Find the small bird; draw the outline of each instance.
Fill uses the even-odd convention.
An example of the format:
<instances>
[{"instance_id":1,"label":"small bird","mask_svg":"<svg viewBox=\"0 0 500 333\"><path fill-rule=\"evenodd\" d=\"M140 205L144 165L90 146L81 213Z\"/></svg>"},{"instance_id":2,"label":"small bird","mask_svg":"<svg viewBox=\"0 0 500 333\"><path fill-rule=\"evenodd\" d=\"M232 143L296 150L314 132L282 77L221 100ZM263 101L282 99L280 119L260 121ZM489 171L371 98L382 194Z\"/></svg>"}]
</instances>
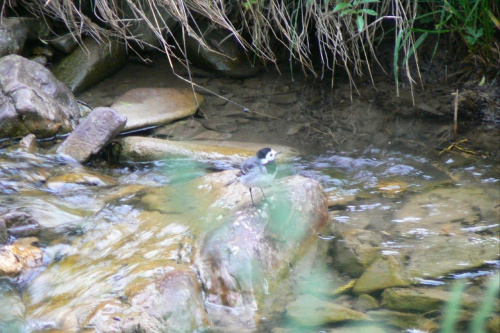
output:
<instances>
[{"instance_id":1,"label":"small bird","mask_svg":"<svg viewBox=\"0 0 500 333\"><path fill-rule=\"evenodd\" d=\"M243 185L249 188L252 204L254 204L252 192L252 188L259 187L265 199L267 200L263 191L262 188L269 186L274 179L276 174L276 168L275 159L276 155L280 153L266 147L259 150L256 155L245 160L241 166L240 171L236 178L225 185L226 186L238 181Z\"/></svg>"}]
</instances>

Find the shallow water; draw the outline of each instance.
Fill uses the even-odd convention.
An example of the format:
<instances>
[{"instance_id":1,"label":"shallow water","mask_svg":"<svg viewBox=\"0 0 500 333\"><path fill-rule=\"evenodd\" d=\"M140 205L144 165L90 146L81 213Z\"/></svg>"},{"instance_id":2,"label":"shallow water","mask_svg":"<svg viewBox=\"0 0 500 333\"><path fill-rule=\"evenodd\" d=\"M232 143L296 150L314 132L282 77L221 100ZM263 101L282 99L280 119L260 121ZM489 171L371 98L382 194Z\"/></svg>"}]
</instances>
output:
<instances>
[{"instance_id":1,"label":"shallow water","mask_svg":"<svg viewBox=\"0 0 500 333\"><path fill-rule=\"evenodd\" d=\"M8 149L0 149L0 214L16 210L30 213L43 227L36 244L44 250L44 266L12 279L0 278L0 324L28 330L46 330L63 327L78 327L100 305L115 298L123 299L173 269L176 263L191 264L194 242L223 222L217 211L208 213L196 189L186 190L186 185L205 174L229 168L230 163L195 162L186 158L143 163L109 164L103 161L85 167L64 161L42 150L37 154L27 154ZM435 150L401 144L423 134L417 128L430 127L431 132L442 125L415 125L414 119L401 119L384 129L370 122L374 109L356 101L345 108L347 113L337 114L331 100L308 106L310 110L323 111L325 123L341 127L349 123L349 131L337 132L328 143L316 136L312 125L309 134L286 136L282 130L309 120L310 113L292 114L287 106L274 105L268 99L270 85L254 96L265 96L251 101L244 96L239 101L263 112L281 115L281 120L272 121L265 117L239 123L231 139L286 144L302 148L302 156L287 164L278 161L280 177L297 174L315 179L321 183L329 199L330 221L312 251L292 268L288 277L278 284L261 286L268 296L259 309L262 319L260 330L265 331L277 327L294 327L284 312L287 304L300 294L312 294L351 307L356 298L347 292L339 297L334 290L347 284L351 279L335 256L334 248L340 234L355 229L372 231L381 237L380 253L388 255L415 256L424 247L441 245L443 235L449 236L448 240L466 239L470 242L490 242L498 248L499 230L499 193L500 179L498 167L491 159L450 154L438 155ZM422 270L418 285L443 287L447 291L453 279L467 280L469 285L484 287L485 280L500 268L497 251L496 257L470 266L467 260L449 263L454 269L443 268L446 273L410 260L409 268ZM79 97L95 106L110 104L113 97L137 85L150 86L168 86L168 76L140 75L138 80L131 80L135 71L144 71L135 65ZM204 78L204 84L222 91L246 83ZM304 89L295 108L304 107L316 99L308 95L314 89ZM221 108L208 98L203 112L211 116ZM295 87L296 83L280 78L273 87ZM336 90L332 98L345 105L346 96ZM386 137L388 130L401 136ZM405 331L391 326L390 331ZM339 139L345 140L342 145L336 145Z\"/></svg>"},{"instance_id":2,"label":"shallow water","mask_svg":"<svg viewBox=\"0 0 500 333\"><path fill-rule=\"evenodd\" d=\"M100 302L127 294L127 288L132 288L142 281L153 280L171 269L170 265L182 260L189 261L190 241L215 227L211 225L197 225L205 212L197 210L188 193L182 193L182 185L218 167L210 163L193 162L186 159L122 165L110 168L96 169L63 163L53 156L23 154L2 150L0 174L2 189L0 196L0 213L18 210L28 212L45 227L39 237L38 245L45 250L44 267L18 279L19 285L15 289L20 293L27 310L27 323L30 328L58 327L69 312L77 312L82 316ZM400 238L412 238L416 242L420 242L439 230L429 230L428 226L405 229L406 233L396 233L398 225L418 222L421 217L408 215L398 219L398 212L404 209L412 196L438 189L452 187L458 201L462 190L466 199L458 205L468 202L468 190L478 190L489 199L486 206L498 202L498 178L488 163L445 171L430 165L430 161L423 157L395 151L390 152L375 149L358 154L336 154L332 152L301 158L289 164L279 164L280 176L297 173L318 180L328 194L332 210L332 227L323 234L328 235L336 225L342 228L367 229L388 234L381 253L394 254L401 252ZM302 271L298 267L291 276L296 294L313 287L328 296L333 288L347 282L345 276L341 277L328 253L329 240L317 240L321 247L314 259L316 267ZM477 269L454 273L438 278L422 279L421 285L447 285L454 279L482 279L498 270L498 261L492 260ZM489 215L483 208L481 219L470 225L464 220L460 229L465 233L489 230L498 236L498 223L492 210ZM428 207L431 217L451 213L463 218L461 211L448 212L450 201L437 201ZM80 184L71 181L56 187L53 180L62 175L80 173L91 174ZM150 190L172 188L174 197L154 196ZM161 204L162 197L167 201L160 211L154 207ZM273 319L269 317L265 327L272 326ZM12 285L5 278L1 285ZM412 246L412 242L405 242L405 247ZM283 324L281 318L274 319Z\"/></svg>"}]
</instances>

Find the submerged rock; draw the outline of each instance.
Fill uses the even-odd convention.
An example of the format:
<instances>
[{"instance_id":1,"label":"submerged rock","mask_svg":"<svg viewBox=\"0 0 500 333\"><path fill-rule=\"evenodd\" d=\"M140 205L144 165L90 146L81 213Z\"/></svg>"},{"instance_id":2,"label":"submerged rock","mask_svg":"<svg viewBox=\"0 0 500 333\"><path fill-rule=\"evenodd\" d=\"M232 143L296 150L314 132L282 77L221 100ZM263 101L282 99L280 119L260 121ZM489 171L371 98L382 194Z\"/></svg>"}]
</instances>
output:
<instances>
[{"instance_id":1,"label":"submerged rock","mask_svg":"<svg viewBox=\"0 0 500 333\"><path fill-rule=\"evenodd\" d=\"M209 160L213 161L222 160L237 164L241 163L245 159L254 155L261 148L266 146L282 152L278 157L278 161L285 161L297 155L297 151L289 147L259 143L228 141L201 141L191 142L175 141L144 137L130 136L122 139L118 140L118 145L115 145L113 153L119 160L130 161L152 161L172 157L189 157L196 160Z\"/></svg>"},{"instance_id":2,"label":"submerged rock","mask_svg":"<svg viewBox=\"0 0 500 333\"><path fill-rule=\"evenodd\" d=\"M402 240L398 242L398 252L407 259L405 263L405 270L414 278L437 278L450 273L482 266L487 262L499 259L499 252L500 240L495 235L494 229L498 230L499 210L494 208L498 203L498 193L489 193L480 188L470 189L464 188L459 191L455 188L439 188L411 197L406 203L394 216L394 230L402 236ZM484 232L489 229L492 233Z\"/></svg>"},{"instance_id":3,"label":"submerged rock","mask_svg":"<svg viewBox=\"0 0 500 333\"><path fill-rule=\"evenodd\" d=\"M425 279L432 278L438 278L446 274L482 266L489 261L497 260L499 256L499 252L500 240L496 237L491 237L475 234L477 235L457 235L453 236L439 235L432 235L425 238L425 242L419 242L410 250L404 251L409 258L406 264L406 270L412 277Z\"/></svg>"},{"instance_id":4,"label":"submerged rock","mask_svg":"<svg viewBox=\"0 0 500 333\"><path fill-rule=\"evenodd\" d=\"M47 180L46 184L47 188L53 191L60 191L68 189L73 189L78 186L105 186L116 185L117 181L113 178L103 175L98 175L85 172L79 172L75 171L73 172L69 172L64 174L51 177Z\"/></svg>"},{"instance_id":5,"label":"submerged rock","mask_svg":"<svg viewBox=\"0 0 500 333\"><path fill-rule=\"evenodd\" d=\"M31 243L36 242L37 238L25 238L13 244L0 247L0 276L4 276L15 277L22 273L24 270L37 268L43 266L43 253L41 249L32 245Z\"/></svg>"},{"instance_id":6,"label":"submerged rock","mask_svg":"<svg viewBox=\"0 0 500 333\"><path fill-rule=\"evenodd\" d=\"M92 38L88 38L83 41L83 45L77 48L60 62L55 65L53 69L54 75L68 86L75 93L81 92L98 83L109 76L113 74L126 63L127 57L125 45L115 40L104 41L99 43Z\"/></svg>"},{"instance_id":7,"label":"submerged rock","mask_svg":"<svg viewBox=\"0 0 500 333\"><path fill-rule=\"evenodd\" d=\"M36 63L16 55L10 55L0 59L0 137L16 137L33 134L40 138L50 137L58 134L70 132L76 124L80 114L76 100L69 89L55 78L50 71Z\"/></svg>"},{"instance_id":8,"label":"submerged rock","mask_svg":"<svg viewBox=\"0 0 500 333\"><path fill-rule=\"evenodd\" d=\"M21 211L12 211L2 215L0 215L0 229L2 224L4 224L9 234L18 237L22 237L33 236L37 234L41 228L39 222L33 217L29 214Z\"/></svg>"},{"instance_id":9,"label":"submerged rock","mask_svg":"<svg viewBox=\"0 0 500 333\"><path fill-rule=\"evenodd\" d=\"M433 332L439 330L439 325L435 322L431 320L426 318L422 315L413 314L394 311L384 310L375 310L367 312L367 315L371 317L375 320L383 321L385 323L405 330L416 329L421 330L425 332Z\"/></svg>"},{"instance_id":10,"label":"submerged rock","mask_svg":"<svg viewBox=\"0 0 500 333\"><path fill-rule=\"evenodd\" d=\"M357 281L353 288L354 292L359 294L366 293L370 293L379 290L391 287L397 287L408 286L411 284L411 280L408 276L403 265L397 257L392 255L380 257L376 260L364 271L362 275Z\"/></svg>"},{"instance_id":11,"label":"submerged rock","mask_svg":"<svg viewBox=\"0 0 500 333\"><path fill-rule=\"evenodd\" d=\"M385 290L382 294L382 306L394 310L407 311L428 312L441 309L451 298L452 293L434 288L391 288ZM460 296L462 304L467 308L475 307L477 305L477 301L467 294L464 294Z\"/></svg>"},{"instance_id":12,"label":"submerged rock","mask_svg":"<svg viewBox=\"0 0 500 333\"><path fill-rule=\"evenodd\" d=\"M20 293L15 286L5 279L0 279L0 332L22 332L26 331L26 324L25 320L26 308Z\"/></svg>"},{"instance_id":13,"label":"submerged rock","mask_svg":"<svg viewBox=\"0 0 500 333\"><path fill-rule=\"evenodd\" d=\"M200 94L196 93L189 89L159 88L138 88L129 91L117 98L111 106L114 109L121 115L127 117L127 122L123 130L127 131L165 124L189 116L194 115L199 106L203 103L204 98Z\"/></svg>"},{"instance_id":14,"label":"submerged rock","mask_svg":"<svg viewBox=\"0 0 500 333\"><path fill-rule=\"evenodd\" d=\"M87 117L83 119L73 132L69 135L57 149L57 153L67 156L81 163L87 162L93 155L95 155L113 139L123 128L127 120L124 116L120 115L112 108L98 107L91 112Z\"/></svg>"},{"instance_id":15,"label":"submerged rock","mask_svg":"<svg viewBox=\"0 0 500 333\"><path fill-rule=\"evenodd\" d=\"M337 266L344 272L346 272L352 276L359 277L368 266L380 255L382 239L380 235L372 231L367 230L351 229L339 235L338 240L335 244L334 254L334 259Z\"/></svg>"},{"instance_id":16,"label":"submerged rock","mask_svg":"<svg viewBox=\"0 0 500 333\"><path fill-rule=\"evenodd\" d=\"M331 302L325 301L310 295L303 295L298 297L295 301L289 304L286 308L288 317L294 320L294 322L300 326L318 326L330 323L336 323L348 321L363 321L372 320L365 314Z\"/></svg>"},{"instance_id":17,"label":"submerged rock","mask_svg":"<svg viewBox=\"0 0 500 333\"><path fill-rule=\"evenodd\" d=\"M221 226L209 234L203 241L197 253L195 261L203 287L208 311L211 317L218 318L225 324L237 322L238 327L254 328L256 323L254 317L259 301L264 294L263 285L269 282L279 281L289 268L290 262L302 254L311 242L317 241L317 234L327 221L328 216L325 195L320 185L314 180L298 176L279 179L272 189L266 191L268 203L263 202L263 198L253 197L259 207L251 205L249 200L242 203L226 217ZM230 189L223 189L226 193L214 204L223 204L234 199ZM217 188L219 184L210 184Z\"/></svg>"},{"instance_id":18,"label":"submerged rock","mask_svg":"<svg viewBox=\"0 0 500 333\"><path fill-rule=\"evenodd\" d=\"M133 332L145 330L149 332L192 332L207 326L210 322L204 308L199 284L193 271L187 268L172 271L156 282L142 287L139 292L133 295L128 295L126 303L116 300L103 303L87 320L86 325L90 325L100 332Z\"/></svg>"}]
</instances>

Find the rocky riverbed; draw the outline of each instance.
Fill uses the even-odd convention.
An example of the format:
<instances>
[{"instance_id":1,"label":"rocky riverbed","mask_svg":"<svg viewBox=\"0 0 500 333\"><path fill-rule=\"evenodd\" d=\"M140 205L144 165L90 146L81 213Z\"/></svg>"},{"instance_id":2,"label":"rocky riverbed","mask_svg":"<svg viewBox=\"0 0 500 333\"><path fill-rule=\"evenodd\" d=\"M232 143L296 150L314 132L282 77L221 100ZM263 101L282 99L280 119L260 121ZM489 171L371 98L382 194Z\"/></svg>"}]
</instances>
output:
<instances>
[{"instance_id":1,"label":"rocky riverbed","mask_svg":"<svg viewBox=\"0 0 500 333\"><path fill-rule=\"evenodd\" d=\"M466 331L492 277L498 279L500 225L498 147L490 143L499 135L498 127L485 125L482 133L470 125L460 128L460 140L451 144L450 88L431 89L417 93L414 105L408 93L395 100L386 97L393 92L382 81L376 94L370 85L357 98L341 80L335 88L302 76L272 71L252 72L253 77L228 78L200 70L193 72L200 89L174 76L164 59L157 58L153 67L129 62L121 71L76 96L44 67L20 56L12 55L0 59L2 99L0 169L0 330L63 331L192 331L199 330L284 332L302 330L393 332L404 330L437 331L443 319L443 307L450 298L453 281L466 281L459 329ZM235 167L265 145L281 151L278 160L278 177L271 188L265 189L267 200L257 191L252 206L248 190L240 184L223 186L236 176ZM494 313L486 319L487 329L494 333L499 321L497 302Z\"/></svg>"}]
</instances>

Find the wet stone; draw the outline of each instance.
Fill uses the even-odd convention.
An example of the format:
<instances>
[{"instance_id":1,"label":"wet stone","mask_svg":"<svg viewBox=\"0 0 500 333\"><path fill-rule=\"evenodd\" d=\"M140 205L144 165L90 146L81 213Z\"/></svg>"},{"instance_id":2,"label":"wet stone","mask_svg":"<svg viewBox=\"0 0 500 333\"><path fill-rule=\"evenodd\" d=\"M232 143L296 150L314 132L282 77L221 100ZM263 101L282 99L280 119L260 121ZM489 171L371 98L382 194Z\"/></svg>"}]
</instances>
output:
<instances>
[{"instance_id":1,"label":"wet stone","mask_svg":"<svg viewBox=\"0 0 500 333\"><path fill-rule=\"evenodd\" d=\"M0 282L0 330L3 332L24 332L26 325L25 319L26 313L26 307L20 294L17 287L4 278Z\"/></svg>"},{"instance_id":2,"label":"wet stone","mask_svg":"<svg viewBox=\"0 0 500 333\"><path fill-rule=\"evenodd\" d=\"M391 288L385 290L382 294L382 306L393 310L406 311L427 312L440 309L443 305L447 303L451 297L451 293L443 290L432 288ZM461 297L462 306L466 308L473 308L477 305L477 301L473 299L470 295L464 293Z\"/></svg>"},{"instance_id":3,"label":"wet stone","mask_svg":"<svg viewBox=\"0 0 500 333\"><path fill-rule=\"evenodd\" d=\"M29 153L34 153L36 150L36 136L33 134L28 134L27 136L23 137L19 143L19 149L22 151Z\"/></svg>"},{"instance_id":4,"label":"wet stone","mask_svg":"<svg viewBox=\"0 0 500 333\"><path fill-rule=\"evenodd\" d=\"M36 242L37 238L24 238L13 244L0 247L0 276L4 276L15 277L25 270L40 267L43 265L43 253L41 249L30 244Z\"/></svg>"},{"instance_id":5,"label":"wet stone","mask_svg":"<svg viewBox=\"0 0 500 333\"><path fill-rule=\"evenodd\" d=\"M49 178L46 184L47 188L54 191L59 191L69 189L73 189L78 186L108 186L117 184L116 180L110 177L103 175L96 175L84 172L72 172L61 175L56 176Z\"/></svg>"},{"instance_id":6,"label":"wet stone","mask_svg":"<svg viewBox=\"0 0 500 333\"><path fill-rule=\"evenodd\" d=\"M368 266L380 255L382 239L380 235L372 231L366 230L353 229L344 232L337 236L337 241L335 242L334 255L335 262L343 272L346 272L352 276L359 277Z\"/></svg>"},{"instance_id":7,"label":"wet stone","mask_svg":"<svg viewBox=\"0 0 500 333\"><path fill-rule=\"evenodd\" d=\"M380 320L387 324L403 329L417 329L421 330L425 332L433 332L439 330L439 325L432 320L428 319L421 315L385 310L374 310L366 313L375 320Z\"/></svg>"},{"instance_id":8,"label":"wet stone","mask_svg":"<svg viewBox=\"0 0 500 333\"><path fill-rule=\"evenodd\" d=\"M0 219L0 245L2 245L7 244L9 240L9 236L7 230L6 224L4 220L1 217Z\"/></svg>"},{"instance_id":9,"label":"wet stone","mask_svg":"<svg viewBox=\"0 0 500 333\"><path fill-rule=\"evenodd\" d=\"M403 265L397 257L390 255L391 256L380 257L371 264L363 273L356 283L352 291L359 294L364 293L370 293L379 290L391 287L401 287L410 285L411 281L407 274Z\"/></svg>"},{"instance_id":10,"label":"wet stone","mask_svg":"<svg viewBox=\"0 0 500 333\"><path fill-rule=\"evenodd\" d=\"M330 323L337 323L347 321L364 321L371 320L368 316L363 313L353 310L331 302L325 301L310 295L303 295L298 297L295 301L289 304L286 308L288 317L301 326L318 326Z\"/></svg>"},{"instance_id":11,"label":"wet stone","mask_svg":"<svg viewBox=\"0 0 500 333\"><path fill-rule=\"evenodd\" d=\"M98 107L91 112L87 117L80 121L80 123L76 128L63 142L57 149L57 153L67 156L81 163L87 162L91 157L95 155L113 139L123 128L128 120L125 117L119 114L112 108Z\"/></svg>"},{"instance_id":12,"label":"wet stone","mask_svg":"<svg viewBox=\"0 0 500 333\"><path fill-rule=\"evenodd\" d=\"M363 294L359 296L355 302L354 307L357 311L363 312L367 312L365 310L376 309L380 307L379 301L377 299L370 295L366 294Z\"/></svg>"},{"instance_id":13,"label":"wet stone","mask_svg":"<svg viewBox=\"0 0 500 333\"><path fill-rule=\"evenodd\" d=\"M0 230L2 222L8 231L9 234L18 237L24 237L37 235L41 227L38 221L33 217L29 214L24 212L18 211L14 211L6 214L0 215Z\"/></svg>"}]
</instances>

